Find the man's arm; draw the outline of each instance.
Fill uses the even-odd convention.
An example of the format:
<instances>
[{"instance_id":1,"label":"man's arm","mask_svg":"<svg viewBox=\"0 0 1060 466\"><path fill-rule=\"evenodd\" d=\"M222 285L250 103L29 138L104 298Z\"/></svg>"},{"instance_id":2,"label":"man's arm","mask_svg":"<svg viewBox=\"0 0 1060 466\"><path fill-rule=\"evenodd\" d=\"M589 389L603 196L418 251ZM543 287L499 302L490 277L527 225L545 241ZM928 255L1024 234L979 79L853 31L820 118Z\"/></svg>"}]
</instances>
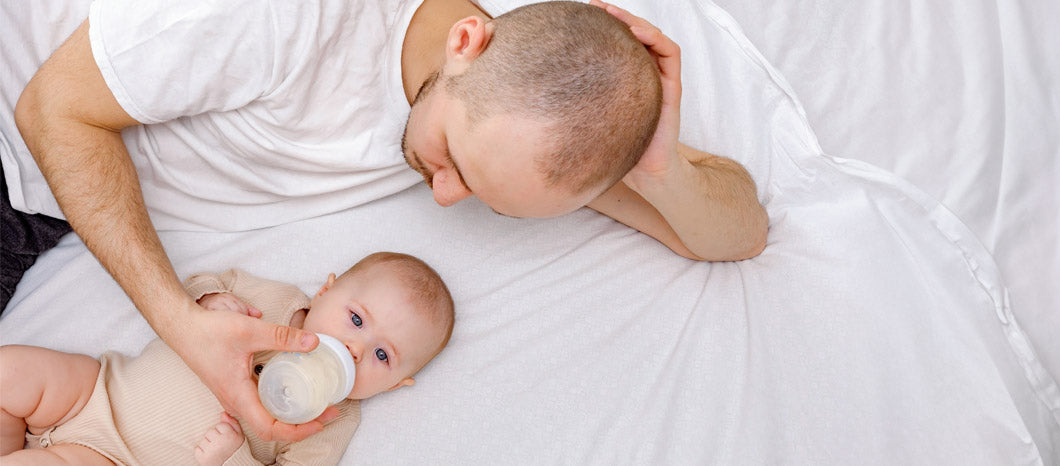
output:
<instances>
[{"instance_id":1,"label":"man's arm","mask_svg":"<svg viewBox=\"0 0 1060 466\"><path fill-rule=\"evenodd\" d=\"M737 162L698 151L682 144L682 151L693 156L704 156L698 163L689 162L678 179L670 182L662 181L648 184L643 189L651 201L621 181L587 205L593 209L653 237L681 256L696 260L724 261L741 260L758 255L765 246L768 219L762 206L758 203L754 184L746 170Z\"/></svg>"},{"instance_id":2,"label":"man's arm","mask_svg":"<svg viewBox=\"0 0 1060 466\"><path fill-rule=\"evenodd\" d=\"M758 255L765 246L769 218L758 200L754 182L746 170L735 161L703 152L679 143L681 83L680 78L680 48L648 22L612 5L594 0L590 3L606 10L630 26L635 36L645 44L658 60L663 91L662 111L656 134L641 160L622 181L591 202L588 206L657 239L682 256L699 260L723 261L740 260Z\"/></svg>"},{"instance_id":3,"label":"man's arm","mask_svg":"<svg viewBox=\"0 0 1060 466\"><path fill-rule=\"evenodd\" d=\"M121 137L121 129L138 123L123 110L107 86L92 56L86 20L37 72L21 96L15 110L16 123L69 223L126 293L158 335L170 345L214 393L224 407L248 421L262 438L299 439L322 429L319 420L296 427L276 422L262 407L249 374L250 356L255 351L272 349L302 352L316 346L315 336L301 330L278 326L234 313L207 312L185 293L152 225L144 202L135 168Z\"/></svg>"}]
</instances>

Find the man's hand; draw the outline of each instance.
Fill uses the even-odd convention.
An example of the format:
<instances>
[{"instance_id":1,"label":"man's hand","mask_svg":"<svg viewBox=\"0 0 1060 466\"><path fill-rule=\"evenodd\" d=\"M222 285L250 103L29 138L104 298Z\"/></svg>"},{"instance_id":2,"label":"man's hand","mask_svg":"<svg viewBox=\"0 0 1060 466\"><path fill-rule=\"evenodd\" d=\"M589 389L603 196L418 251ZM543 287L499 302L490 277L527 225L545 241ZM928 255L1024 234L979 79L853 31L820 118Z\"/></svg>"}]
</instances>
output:
<instances>
[{"instance_id":1,"label":"man's hand","mask_svg":"<svg viewBox=\"0 0 1060 466\"><path fill-rule=\"evenodd\" d=\"M640 187L664 181L668 173L676 169L683 163L688 163L678 153L678 139L680 126L681 72L680 47L651 23L616 6L597 0L591 0L590 4L604 9L610 14L628 25L634 36L644 44L655 59L659 67L662 90L662 101L660 118L653 138L638 164L622 179L628 186L640 193Z\"/></svg>"},{"instance_id":2,"label":"man's hand","mask_svg":"<svg viewBox=\"0 0 1060 466\"><path fill-rule=\"evenodd\" d=\"M264 409L258 397L257 386L250 376L253 353L266 350L308 352L316 347L318 340L314 334L300 329L272 324L237 312L211 312L189 301L187 309L181 313L181 327L164 339L215 395L224 409L244 421L264 440L276 440L297 441L321 430L324 423L338 416L338 410L331 406L317 419L304 424L292 425L278 422Z\"/></svg>"},{"instance_id":3,"label":"man's hand","mask_svg":"<svg viewBox=\"0 0 1060 466\"><path fill-rule=\"evenodd\" d=\"M225 409L239 414L264 439L274 436L278 439L300 439L319 431L324 423L337 416L337 410L326 411L317 420L297 426L277 422L264 410L257 395L256 385L249 378L253 350L246 356L241 356L244 348L252 348L262 345L271 346L255 350L272 349L283 351L308 352L317 345L316 335L289 327L279 326L257 320L258 325L247 319L222 319L218 322L203 318L203 327L209 332L217 331L218 335L203 335L203 340L210 342L221 342L229 344L202 353L219 355L230 354L234 355L233 363L236 367L229 371L223 357L215 357L208 359L200 371L193 367L191 358L198 357L200 352L186 355L178 352L216 396ZM263 313L232 293L222 292L204 295L197 302L203 309L211 311L223 311L230 316L246 316L259 320ZM221 368L219 382L216 388L205 377L217 368ZM247 387L253 390L253 396L247 396L240 387ZM201 340L197 345L192 341L193 346L203 346ZM229 331L218 330L228 327Z\"/></svg>"},{"instance_id":4,"label":"man's hand","mask_svg":"<svg viewBox=\"0 0 1060 466\"><path fill-rule=\"evenodd\" d=\"M254 382L250 379L252 353L265 350L308 351L316 347L317 337L309 332L272 324L234 312L209 312L190 298L176 275L151 222L140 189L137 172L121 136L121 129L138 124L118 103L93 59L87 19L35 74L20 97L15 109L16 124L71 226L119 284L159 336L186 362L228 411L245 420L262 439L296 441L322 429L322 422L338 415L334 407L315 421L297 426L277 422L261 405Z\"/></svg>"}]
</instances>

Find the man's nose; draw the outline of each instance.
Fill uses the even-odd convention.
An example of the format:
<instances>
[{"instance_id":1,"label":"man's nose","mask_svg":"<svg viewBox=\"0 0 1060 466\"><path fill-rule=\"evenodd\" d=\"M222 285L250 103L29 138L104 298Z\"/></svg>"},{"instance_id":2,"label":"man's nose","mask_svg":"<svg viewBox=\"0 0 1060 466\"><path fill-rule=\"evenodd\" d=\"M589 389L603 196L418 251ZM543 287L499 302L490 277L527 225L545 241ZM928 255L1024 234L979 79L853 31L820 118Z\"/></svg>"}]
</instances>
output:
<instances>
[{"instance_id":1,"label":"man's nose","mask_svg":"<svg viewBox=\"0 0 1060 466\"><path fill-rule=\"evenodd\" d=\"M432 179L432 188L435 200L440 205L444 207L448 207L472 195L452 169L442 169L435 172Z\"/></svg>"}]
</instances>

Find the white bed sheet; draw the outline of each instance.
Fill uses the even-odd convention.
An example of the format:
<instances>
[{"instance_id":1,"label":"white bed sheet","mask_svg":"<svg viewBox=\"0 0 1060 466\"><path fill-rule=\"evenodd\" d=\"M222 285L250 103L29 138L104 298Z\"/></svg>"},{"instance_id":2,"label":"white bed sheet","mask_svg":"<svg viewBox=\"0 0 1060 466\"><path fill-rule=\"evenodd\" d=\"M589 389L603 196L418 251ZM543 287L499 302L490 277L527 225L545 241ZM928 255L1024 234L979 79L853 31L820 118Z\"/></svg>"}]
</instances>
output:
<instances>
[{"instance_id":1,"label":"white bed sheet","mask_svg":"<svg viewBox=\"0 0 1060 466\"><path fill-rule=\"evenodd\" d=\"M1016 319L1023 304L972 229L914 185L861 161L824 155L787 83L762 58L727 13L708 2L643 2L620 2L664 28L684 46L683 140L742 162L752 171L771 218L769 245L760 257L739 263L699 264L676 257L652 240L586 209L558 219L523 220L498 217L475 200L442 210L421 186L349 211L265 230L228 234L161 232L179 274L238 267L312 291L328 272L340 270L370 251L389 249L417 254L435 266L453 289L460 310L451 346L420 375L417 385L365 401L362 422L343 464L534 463L1054 464L1060 460L1060 393ZM72 234L30 270L0 324L2 343L30 343L95 355L110 348L135 354L153 335L122 293ZM519 2L482 2L490 12L502 11ZM798 16L773 19L798 24Z\"/></svg>"},{"instance_id":2,"label":"white bed sheet","mask_svg":"<svg viewBox=\"0 0 1060 466\"><path fill-rule=\"evenodd\" d=\"M896 173L941 202L967 224L996 259L1012 300L1014 313L1032 339L1045 366L1055 378L1060 372L1060 287L1060 179L1060 30L1054 26L1060 15L1060 2L1045 0L1017 1L970 0L912 1L874 0L853 3L840 0L777 2L762 0L719 0L715 3L728 11L766 59L784 75L800 99L825 153L862 160Z\"/></svg>"}]
</instances>

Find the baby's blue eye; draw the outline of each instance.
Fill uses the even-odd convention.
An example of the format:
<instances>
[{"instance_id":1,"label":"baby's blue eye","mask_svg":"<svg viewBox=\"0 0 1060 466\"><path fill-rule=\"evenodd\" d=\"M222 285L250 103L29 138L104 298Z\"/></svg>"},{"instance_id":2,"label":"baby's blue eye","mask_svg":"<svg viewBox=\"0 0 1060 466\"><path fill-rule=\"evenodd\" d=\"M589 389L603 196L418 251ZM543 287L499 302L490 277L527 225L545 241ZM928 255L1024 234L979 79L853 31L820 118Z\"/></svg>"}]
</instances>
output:
<instances>
[{"instance_id":1,"label":"baby's blue eye","mask_svg":"<svg viewBox=\"0 0 1060 466\"><path fill-rule=\"evenodd\" d=\"M355 313L351 314L351 319L354 325L359 328L361 327L363 322L359 315Z\"/></svg>"},{"instance_id":2,"label":"baby's blue eye","mask_svg":"<svg viewBox=\"0 0 1060 466\"><path fill-rule=\"evenodd\" d=\"M387 354L384 350L376 348L375 353L376 357L381 361L386 362L388 361L388 356Z\"/></svg>"}]
</instances>

